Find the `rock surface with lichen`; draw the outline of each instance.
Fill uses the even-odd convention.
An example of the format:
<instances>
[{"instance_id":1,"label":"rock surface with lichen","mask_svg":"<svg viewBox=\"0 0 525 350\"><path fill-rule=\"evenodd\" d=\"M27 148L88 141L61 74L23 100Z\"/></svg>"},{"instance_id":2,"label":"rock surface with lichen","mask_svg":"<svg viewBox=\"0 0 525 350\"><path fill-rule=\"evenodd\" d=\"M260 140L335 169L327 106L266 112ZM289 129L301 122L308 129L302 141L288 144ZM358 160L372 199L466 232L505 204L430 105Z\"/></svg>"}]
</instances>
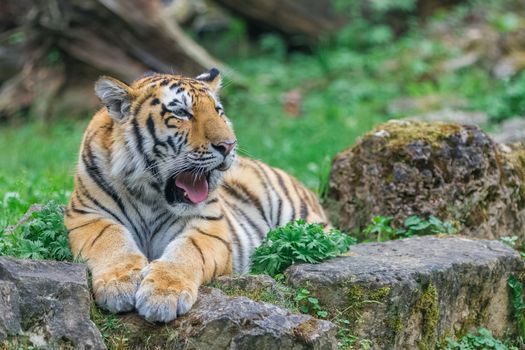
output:
<instances>
[{"instance_id":1,"label":"rock surface with lichen","mask_svg":"<svg viewBox=\"0 0 525 350\"><path fill-rule=\"evenodd\" d=\"M232 297L215 288L201 287L198 300L189 313L165 325L151 324L133 313L124 316L120 319L129 330L128 349L135 349L247 349L310 349L329 350L336 349L337 343L335 336L336 330L335 325L328 321L316 319L307 315L293 313L286 309L269 303L255 301L246 297ZM243 284L247 281L226 281L226 287L233 285ZM255 289L260 280L250 283ZM260 288L267 288L264 284Z\"/></svg>"},{"instance_id":2,"label":"rock surface with lichen","mask_svg":"<svg viewBox=\"0 0 525 350\"><path fill-rule=\"evenodd\" d=\"M271 304L265 301L279 303L283 296L279 294L276 282L268 276L219 277L213 284L231 294L247 295L240 297L227 295L218 288L201 287L198 300L189 313L168 324L154 324L146 321L134 313L119 316L119 322L111 321L112 326L105 324L103 332L115 348L140 349L305 349L333 350L337 345L335 325L331 322L292 312L283 307ZM0 257L0 349L35 347L46 349L106 349L101 333L90 319L90 307L92 303L87 277L87 267L81 264L47 261L38 261ZM117 333L118 337L112 338L112 331Z\"/></svg>"},{"instance_id":3,"label":"rock surface with lichen","mask_svg":"<svg viewBox=\"0 0 525 350\"><path fill-rule=\"evenodd\" d=\"M525 241L525 148L497 144L477 126L438 122L393 121L380 125L364 136L352 147L335 156L331 170L327 202L327 207L336 226L348 230L355 230L365 227L375 215L394 216L394 225L400 225L405 218L411 215L429 216L434 215L443 220L450 220L460 227L462 234L480 238L496 239L502 236L518 235L520 244Z\"/></svg>"},{"instance_id":4,"label":"rock surface with lichen","mask_svg":"<svg viewBox=\"0 0 525 350\"><path fill-rule=\"evenodd\" d=\"M87 269L86 265L61 262L25 260L4 257L0 257L0 349L24 349L28 348L49 349L105 349L101 334L90 319L89 313L91 300L87 277Z\"/></svg>"},{"instance_id":5,"label":"rock surface with lichen","mask_svg":"<svg viewBox=\"0 0 525 350\"><path fill-rule=\"evenodd\" d=\"M320 303L331 315L347 319L352 333L371 342L373 349L434 349L448 337L459 337L480 326L490 328L496 336L516 334L516 324L514 320L507 280L510 275L523 276L524 264L517 252L497 241L475 240L452 236L436 237L427 236L379 243L370 243L353 246L347 256L339 257L316 265L304 264L292 266L286 272L288 283L297 288L306 287L319 299Z\"/></svg>"}]
</instances>

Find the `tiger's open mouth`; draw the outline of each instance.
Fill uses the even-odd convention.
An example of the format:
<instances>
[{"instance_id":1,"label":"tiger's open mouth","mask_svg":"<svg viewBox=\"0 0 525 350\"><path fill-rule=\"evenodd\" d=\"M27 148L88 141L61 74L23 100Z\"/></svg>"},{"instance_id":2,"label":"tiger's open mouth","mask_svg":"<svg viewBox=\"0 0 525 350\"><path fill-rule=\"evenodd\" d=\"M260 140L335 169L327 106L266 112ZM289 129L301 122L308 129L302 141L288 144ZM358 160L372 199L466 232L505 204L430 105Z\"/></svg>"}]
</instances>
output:
<instances>
[{"instance_id":1,"label":"tiger's open mouth","mask_svg":"<svg viewBox=\"0 0 525 350\"><path fill-rule=\"evenodd\" d=\"M209 180L210 174L209 172L202 174L196 174L190 171L186 171L171 177L167 181L164 193L166 199L170 204L177 203L197 204L206 200L209 192Z\"/></svg>"}]
</instances>

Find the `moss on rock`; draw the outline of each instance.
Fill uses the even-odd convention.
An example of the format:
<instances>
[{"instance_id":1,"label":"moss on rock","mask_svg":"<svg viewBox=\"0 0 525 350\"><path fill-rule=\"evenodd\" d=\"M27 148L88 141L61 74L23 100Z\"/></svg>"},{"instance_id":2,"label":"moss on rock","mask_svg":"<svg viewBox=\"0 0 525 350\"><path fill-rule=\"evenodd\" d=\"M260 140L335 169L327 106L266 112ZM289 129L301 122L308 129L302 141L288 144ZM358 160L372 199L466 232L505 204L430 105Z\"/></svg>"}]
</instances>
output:
<instances>
[{"instance_id":1,"label":"moss on rock","mask_svg":"<svg viewBox=\"0 0 525 350\"><path fill-rule=\"evenodd\" d=\"M506 185L515 189L514 197L519 210L525 209L525 145L521 143L516 143L509 145L505 145L501 147L501 158L500 162L503 173L502 180Z\"/></svg>"},{"instance_id":2,"label":"moss on rock","mask_svg":"<svg viewBox=\"0 0 525 350\"><path fill-rule=\"evenodd\" d=\"M293 300L295 294L295 290L283 284L276 281L268 275L241 275L239 276L222 276L213 281L210 286L220 290L229 296L236 297L245 297L258 302L265 302L278 305L288 309L294 312L298 312L297 308Z\"/></svg>"},{"instance_id":3,"label":"moss on rock","mask_svg":"<svg viewBox=\"0 0 525 350\"><path fill-rule=\"evenodd\" d=\"M398 310L392 312L390 316L388 318L386 324L388 328L392 331L394 339L396 335L402 331L404 325L399 312Z\"/></svg>"},{"instance_id":4,"label":"moss on rock","mask_svg":"<svg viewBox=\"0 0 525 350\"><path fill-rule=\"evenodd\" d=\"M370 339L373 349L434 349L447 336L462 335L479 327L489 328L498 337L507 334L516 334L508 292L507 279L509 274L518 275L523 274L524 264L518 253L500 242L489 240L473 240L451 235L443 237L429 236L377 243L366 243L352 246L348 255L313 265L306 264L291 266L285 273L289 284L295 288L306 286L317 296L322 307L330 313L330 317L338 317L346 322L336 322L343 330L340 339L343 344L355 344L356 339Z\"/></svg>"},{"instance_id":5,"label":"moss on rock","mask_svg":"<svg viewBox=\"0 0 525 350\"><path fill-rule=\"evenodd\" d=\"M439 319L439 302L437 288L430 282L423 291L415 306L414 311L421 314L422 330L419 345L422 350L433 349L437 338L437 327Z\"/></svg>"},{"instance_id":6,"label":"moss on rock","mask_svg":"<svg viewBox=\"0 0 525 350\"><path fill-rule=\"evenodd\" d=\"M370 132L363 137L375 136L383 134L386 138L387 142L385 146L393 152L397 152L402 151L404 147L412 142L417 141L423 142L434 148L439 148L445 139L461 131L462 127L457 124L438 122L432 122L434 123L411 121L397 121L377 126L372 132Z\"/></svg>"},{"instance_id":7,"label":"moss on rock","mask_svg":"<svg viewBox=\"0 0 525 350\"><path fill-rule=\"evenodd\" d=\"M341 288L341 294L346 296L345 308L343 310L333 309L333 307L330 311L333 316L340 316L350 321L350 328L354 325L359 324L362 313L366 311L367 308L378 304L379 303L386 303L391 292L391 288L388 286L383 286L379 287L375 286L367 286L359 284L351 284L351 282L345 282Z\"/></svg>"}]
</instances>

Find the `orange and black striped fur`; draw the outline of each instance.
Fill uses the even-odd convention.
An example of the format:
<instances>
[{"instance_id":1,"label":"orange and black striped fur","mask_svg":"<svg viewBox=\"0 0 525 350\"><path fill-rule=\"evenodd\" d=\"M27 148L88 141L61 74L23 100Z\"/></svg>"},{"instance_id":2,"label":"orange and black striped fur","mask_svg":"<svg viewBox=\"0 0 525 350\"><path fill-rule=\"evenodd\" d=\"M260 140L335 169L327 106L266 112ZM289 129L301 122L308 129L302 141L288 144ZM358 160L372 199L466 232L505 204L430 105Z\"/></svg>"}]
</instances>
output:
<instances>
[{"instance_id":1,"label":"orange and black striped fur","mask_svg":"<svg viewBox=\"0 0 525 350\"><path fill-rule=\"evenodd\" d=\"M243 273L249 271L249 256L270 229L299 218L312 222L328 223L325 215L315 196L295 179L284 172L252 159L235 157L236 138L217 96L220 80L219 71L213 69L194 79L173 75L155 74L142 78L129 86L115 79L103 77L95 84L95 91L105 106L95 114L85 133L81 147L74 189L66 211L65 220L73 253L85 259L92 273L95 298L100 306L115 313L135 309L148 320L167 322L188 311L196 300L199 286L218 276L234 272Z\"/></svg>"}]
</instances>

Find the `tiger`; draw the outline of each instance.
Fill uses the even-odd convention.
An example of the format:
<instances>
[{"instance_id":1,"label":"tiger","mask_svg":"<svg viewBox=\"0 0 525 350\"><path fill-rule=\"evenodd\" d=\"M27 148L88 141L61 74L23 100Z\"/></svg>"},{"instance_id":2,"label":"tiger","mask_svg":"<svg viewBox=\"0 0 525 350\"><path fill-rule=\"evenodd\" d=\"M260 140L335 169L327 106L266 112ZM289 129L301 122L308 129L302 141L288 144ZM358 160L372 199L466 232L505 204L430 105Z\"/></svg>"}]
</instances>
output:
<instances>
[{"instance_id":1,"label":"tiger","mask_svg":"<svg viewBox=\"0 0 525 350\"><path fill-rule=\"evenodd\" d=\"M65 210L64 220L72 253L87 263L92 279L92 291L97 305L113 313L135 311L149 322L168 322L188 312L197 300L199 286L210 282L217 276L249 272L250 256L270 230L300 218L307 222L328 225L327 218L315 194L289 174L255 159L237 156L237 137L218 97L221 84L221 73L214 68L194 78L179 75L155 73L143 76L129 85L112 77L101 76L95 84L95 92L103 106L91 119L82 138L72 194Z\"/></svg>"}]
</instances>

